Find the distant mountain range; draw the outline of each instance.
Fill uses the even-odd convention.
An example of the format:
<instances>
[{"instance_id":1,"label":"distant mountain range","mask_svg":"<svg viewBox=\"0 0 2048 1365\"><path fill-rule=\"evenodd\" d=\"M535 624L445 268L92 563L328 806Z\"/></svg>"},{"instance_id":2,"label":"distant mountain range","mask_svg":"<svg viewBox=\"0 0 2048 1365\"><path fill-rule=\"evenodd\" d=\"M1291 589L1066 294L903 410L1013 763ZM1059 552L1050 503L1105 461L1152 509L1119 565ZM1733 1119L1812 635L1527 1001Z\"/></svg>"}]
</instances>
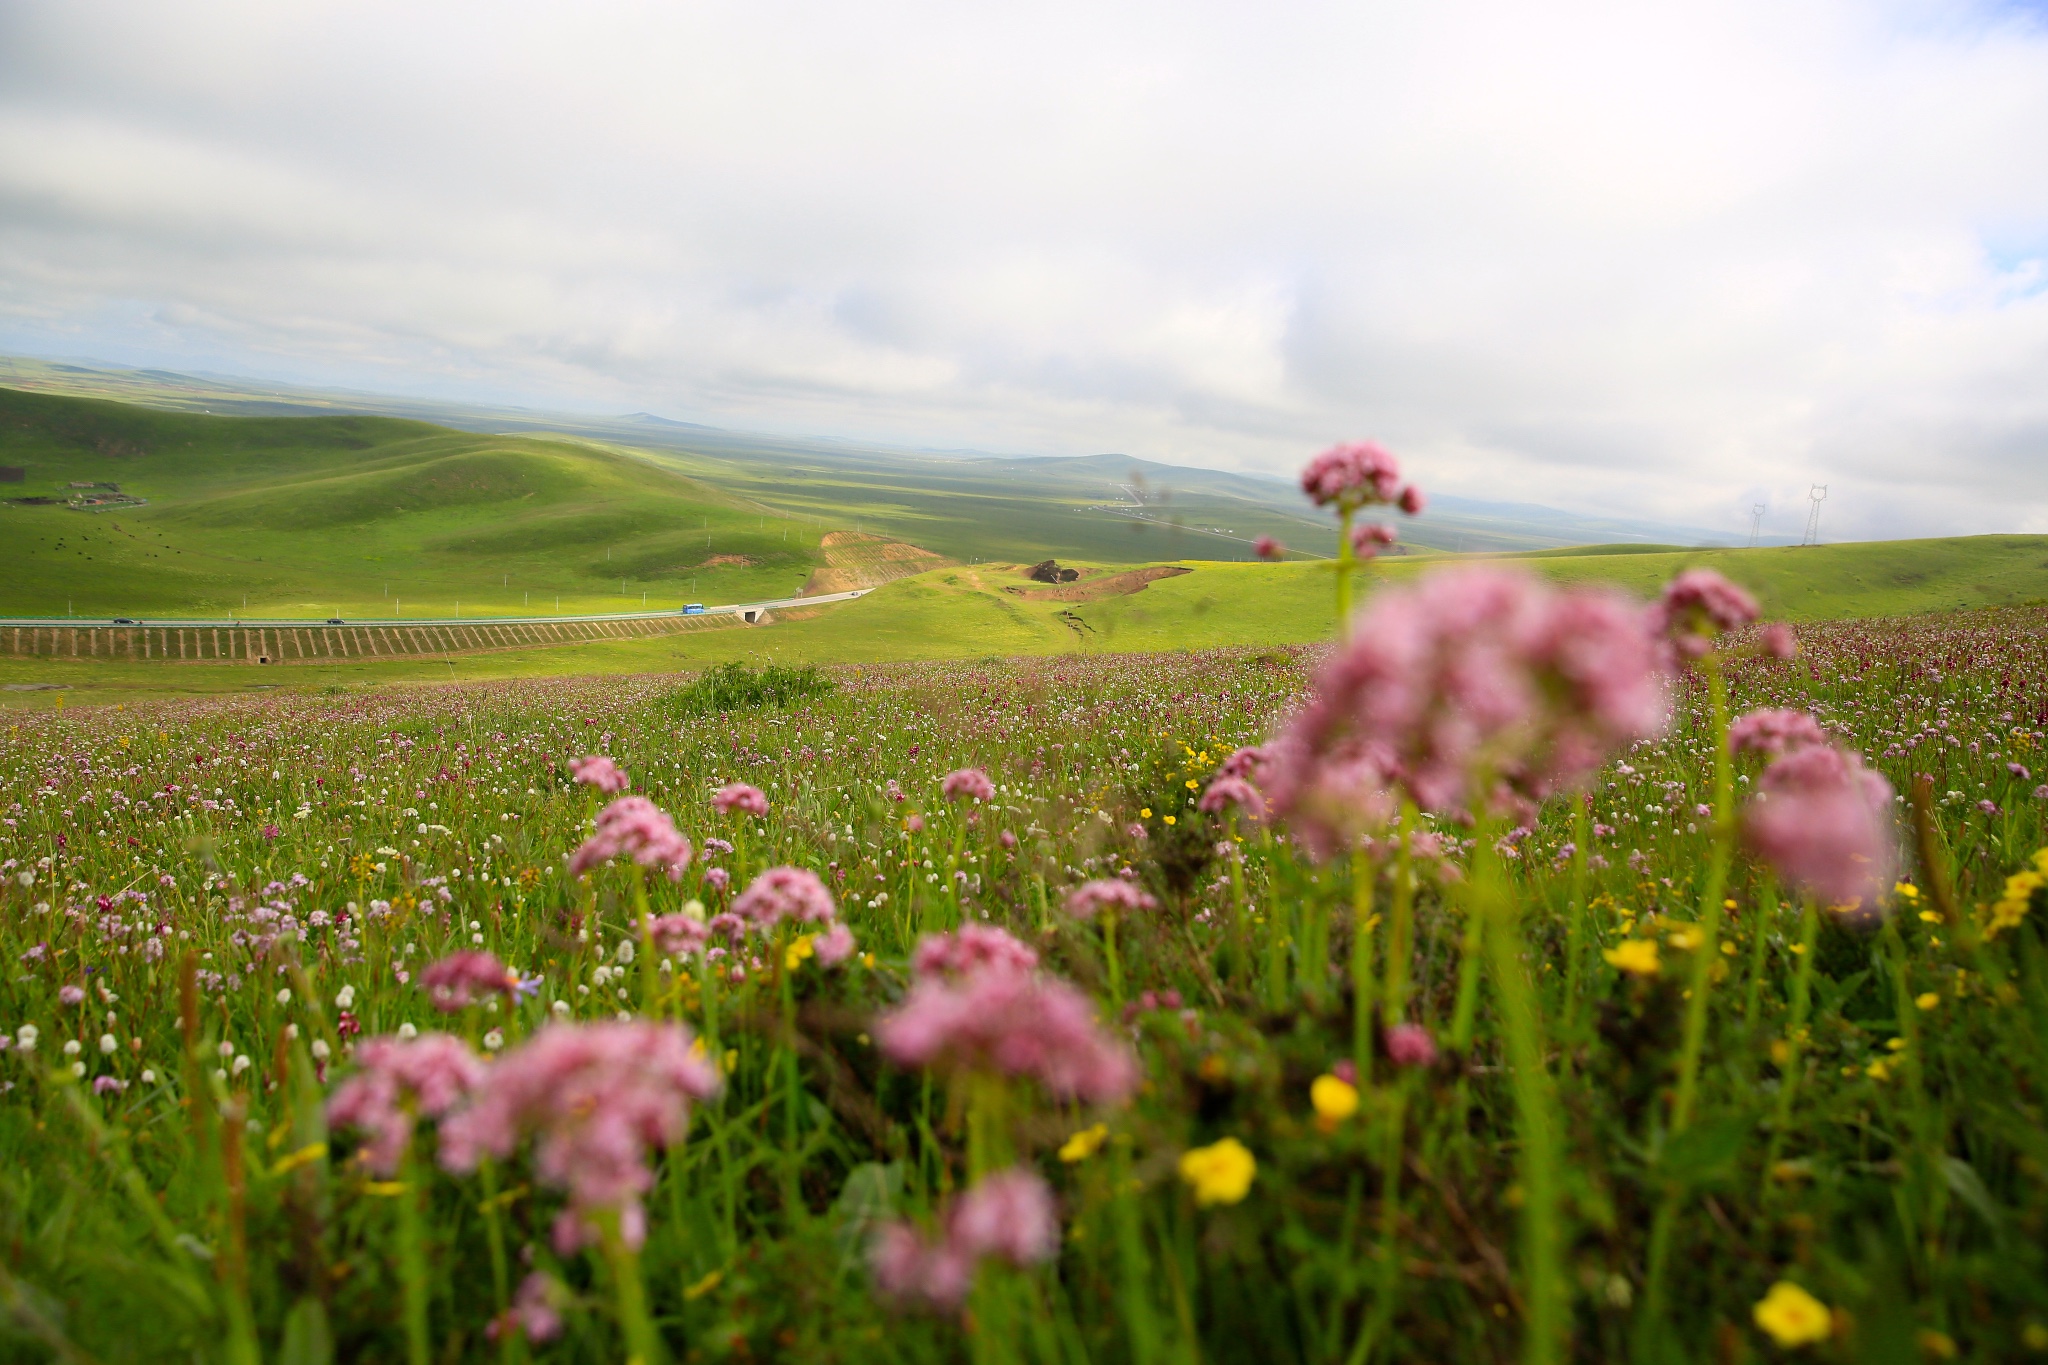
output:
<instances>
[{"instance_id":1,"label":"distant mountain range","mask_svg":"<svg viewBox=\"0 0 2048 1365\"><path fill-rule=\"evenodd\" d=\"M1167 544L1142 536L1117 543L1146 557L1244 558L1260 534L1327 553L1330 528L1287 479L1166 464L1120 453L1072 457L998 455L972 451L935 451L728 430L643 412L607 417L293 386L232 376L0 357L0 386L125 401L179 411L260 416L371 414L412 418L471 432L514 434L560 433L639 450L687 472L747 484L752 495L773 502L778 480L798 471L812 481L829 474L843 505L857 513L868 504L879 524L915 493L1000 500L1016 475L1028 474L1030 494L1068 504L1077 517L1114 520L1134 531L1163 530ZM1536 504L1488 501L1437 493L1423 516L1402 524L1403 541L1420 549L1453 552L1515 551L1610 543L1696 547L1729 545L1729 536L1699 527L1595 516ZM917 530L898 524L893 531L948 554L971 558L975 543L965 532L950 539L928 513ZM1100 552L1093 530L1075 542L1079 553ZM1793 544L1788 537L1764 536L1762 544Z\"/></svg>"}]
</instances>

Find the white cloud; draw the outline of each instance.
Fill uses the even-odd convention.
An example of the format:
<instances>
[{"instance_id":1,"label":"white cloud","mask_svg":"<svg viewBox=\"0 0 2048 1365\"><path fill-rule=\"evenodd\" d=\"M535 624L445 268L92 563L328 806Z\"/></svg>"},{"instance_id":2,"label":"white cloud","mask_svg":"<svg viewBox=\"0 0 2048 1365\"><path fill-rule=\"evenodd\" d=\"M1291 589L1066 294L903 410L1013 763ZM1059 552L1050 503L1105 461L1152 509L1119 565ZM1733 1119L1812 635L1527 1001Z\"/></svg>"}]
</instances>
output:
<instances>
[{"instance_id":1,"label":"white cloud","mask_svg":"<svg viewBox=\"0 0 2048 1365\"><path fill-rule=\"evenodd\" d=\"M1095 4L827 6L753 2L716 5L49 4L0 10L0 347L260 372L408 391L663 413L731 425L993 449L1132 454L1281 470L1329 439L1374 433L1404 452L1427 485L1745 529L1756 500L1773 530L1797 530L1808 482L1827 482L1833 531L1875 535L2048 526L2048 27L2026 9L1947 3L1450 4L1422 7Z\"/></svg>"}]
</instances>

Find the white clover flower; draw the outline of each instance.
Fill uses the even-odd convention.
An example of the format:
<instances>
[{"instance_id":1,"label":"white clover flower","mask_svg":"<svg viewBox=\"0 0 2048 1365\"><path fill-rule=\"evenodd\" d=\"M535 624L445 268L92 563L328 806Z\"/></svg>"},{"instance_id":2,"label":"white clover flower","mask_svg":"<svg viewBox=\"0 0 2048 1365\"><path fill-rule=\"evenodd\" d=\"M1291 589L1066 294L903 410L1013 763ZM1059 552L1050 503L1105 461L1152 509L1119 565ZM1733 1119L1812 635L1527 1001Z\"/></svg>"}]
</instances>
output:
<instances>
[{"instance_id":1,"label":"white clover flower","mask_svg":"<svg viewBox=\"0 0 2048 1365\"><path fill-rule=\"evenodd\" d=\"M218 1046L218 1052L220 1056L224 1060L233 1056L235 1050L232 1042L224 1039Z\"/></svg>"},{"instance_id":2,"label":"white clover flower","mask_svg":"<svg viewBox=\"0 0 2048 1365\"><path fill-rule=\"evenodd\" d=\"M16 1034L16 1042L19 1049L24 1052L33 1052L36 1048L40 1032L39 1027L32 1023L26 1023L18 1027Z\"/></svg>"},{"instance_id":3,"label":"white clover flower","mask_svg":"<svg viewBox=\"0 0 2048 1365\"><path fill-rule=\"evenodd\" d=\"M565 1019L571 1015L571 1007L567 1001L557 999L550 1007L552 1013L555 1017Z\"/></svg>"},{"instance_id":4,"label":"white clover flower","mask_svg":"<svg viewBox=\"0 0 2048 1365\"><path fill-rule=\"evenodd\" d=\"M66 1057L77 1057L83 1048L77 1039L66 1040L62 1050Z\"/></svg>"},{"instance_id":5,"label":"white clover flower","mask_svg":"<svg viewBox=\"0 0 2048 1365\"><path fill-rule=\"evenodd\" d=\"M85 1074L86 1068L83 1062L73 1062L70 1069L74 1078L82 1078Z\"/></svg>"},{"instance_id":6,"label":"white clover flower","mask_svg":"<svg viewBox=\"0 0 2048 1365\"><path fill-rule=\"evenodd\" d=\"M326 1061L331 1055L330 1047L324 1039L315 1039L310 1046L310 1052L313 1058L319 1061Z\"/></svg>"},{"instance_id":7,"label":"white clover flower","mask_svg":"<svg viewBox=\"0 0 2048 1365\"><path fill-rule=\"evenodd\" d=\"M157 1077L153 1069L144 1069L141 1073L140 1078L142 1084L151 1085L155 1084Z\"/></svg>"},{"instance_id":8,"label":"white clover flower","mask_svg":"<svg viewBox=\"0 0 2048 1365\"><path fill-rule=\"evenodd\" d=\"M503 1031L494 1028L483 1034L482 1045L486 1050L494 1052L502 1048L504 1041Z\"/></svg>"},{"instance_id":9,"label":"white clover flower","mask_svg":"<svg viewBox=\"0 0 2048 1365\"><path fill-rule=\"evenodd\" d=\"M250 1058L244 1053L236 1056L232 1064L231 1071L234 1076L239 1076L253 1065Z\"/></svg>"},{"instance_id":10,"label":"white clover flower","mask_svg":"<svg viewBox=\"0 0 2048 1365\"><path fill-rule=\"evenodd\" d=\"M403 1040L411 1040L417 1037L418 1029L410 1022L405 1022L400 1025L397 1031L397 1036Z\"/></svg>"},{"instance_id":11,"label":"white clover flower","mask_svg":"<svg viewBox=\"0 0 2048 1365\"><path fill-rule=\"evenodd\" d=\"M346 1010L353 1007L355 993L353 985L345 985L335 994L334 1003L337 1009Z\"/></svg>"},{"instance_id":12,"label":"white clover flower","mask_svg":"<svg viewBox=\"0 0 2048 1365\"><path fill-rule=\"evenodd\" d=\"M629 965L635 960L636 947L632 940L628 939L620 942L615 953L616 960L622 964Z\"/></svg>"},{"instance_id":13,"label":"white clover flower","mask_svg":"<svg viewBox=\"0 0 2048 1365\"><path fill-rule=\"evenodd\" d=\"M106 1033L99 1038L99 1050L104 1055L111 1055L118 1050L118 1041L112 1033Z\"/></svg>"},{"instance_id":14,"label":"white clover flower","mask_svg":"<svg viewBox=\"0 0 2048 1365\"><path fill-rule=\"evenodd\" d=\"M276 998L277 1003L281 1006L289 1004L293 995L289 987L280 989L277 993Z\"/></svg>"}]
</instances>

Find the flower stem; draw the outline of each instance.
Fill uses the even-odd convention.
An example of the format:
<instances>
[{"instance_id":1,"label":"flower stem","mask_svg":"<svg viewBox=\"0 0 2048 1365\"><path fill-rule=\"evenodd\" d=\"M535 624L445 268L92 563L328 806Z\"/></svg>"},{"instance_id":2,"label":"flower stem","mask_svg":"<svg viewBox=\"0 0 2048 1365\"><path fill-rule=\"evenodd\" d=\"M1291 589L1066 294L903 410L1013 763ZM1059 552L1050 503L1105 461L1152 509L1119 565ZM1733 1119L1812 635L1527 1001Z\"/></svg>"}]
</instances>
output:
<instances>
[{"instance_id":1,"label":"flower stem","mask_svg":"<svg viewBox=\"0 0 2048 1365\"><path fill-rule=\"evenodd\" d=\"M1802 1056L1810 998L1810 983L1818 929L1818 911L1814 899L1810 895L1803 898L1799 960L1794 979L1790 1018L1784 1039L1785 1052L1771 1138L1764 1163L1764 1187L1767 1192L1773 1177L1772 1170L1789 1125L1803 1065Z\"/></svg>"},{"instance_id":2,"label":"flower stem","mask_svg":"<svg viewBox=\"0 0 2048 1365\"><path fill-rule=\"evenodd\" d=\"M1123 1004L1123 991L1121 971L1116 942L1116 918L1113 911L1104 908L1101 916L1102 930L1112 1010L1120 1010Z\"/></svg>"},{"instance_id":3,"label":"flower stem","mask_svg":"<svg viewBox=\"0 0 2048 1365\"><path fill-rule=\"evenodd\" d=\"M612 1211L603 1218L602 1246L611 1271L620 1326L626 1339L628 1365L657 1365L666 1358L661 1339L649 1311L637 1251L628 1245L620 1232L618 1212Z\"/></svg>"},{"instance_id":4,"label":"flower stem","mask_svg":"<svg viewBox=\"0 0 2048 1365\"><path fill-rule=\"evenodd\" d=\"M1353 902L1350 968L1353 997L1353 1059L1360 1085L1367 1083L1371 1074L1372 1050L1372 911L1375 889L1376 865L1368 852L1356 850L1352 859Z\"/></svg>"},{"instance_id":5,"label":"flower stem","mask_svg":"<svg viewBox=\"0 0 2048 1365\"><path fill-rule=\"evenodd\" d=\"M399 1263L403 1295L402 1309L409 1365L429 1365L431 1354L428 1324L428 1275L419 1202L424 1185L416 1156L408 1145L401 1166L400 1179L402 1186L394 1199L399 1227Z\"/></svg>"},{"instance_id":6,"label":"flower stem","mask_svg":"<svg viewBox=\"0 0 2048 1365\"><path fill-rule=\"evenodd\" d=\"M1701 661L1708 680L1715 777L1713 839L1691 964L1690 985L1676 1095L1671 1116L1671 1132L1682 1132L1689 1124L1697 1096L1698 1073L1708 1015L1707 1005L1712 983L1712 967L1719 960L1718 937L1723 895L1735 832L1730 755L1727 740L1728 727L1726 689L1717 654L1710 653Z\"/></svg>"},{"instance_id":7,"label":"flower stem","mask_svg":"<svg viewBox=\"0 0 2048 1365\"><path fill-rule=\"evenodd\" d=\"M1340 645L1350 641L1353 590L1352 577L1354 562L1351 533L1356 510L1346 503L1339 507L1339 540L1336 567L1336 594L1337 638Z\"/></svg>"},{"instance_id":8,"label":"flower stem","mask_svg":"<svg viewBox=\"0 0 2048 1365\"><path fill-rule=\"evenodd\" d=\"M1405 1016L1413 932L1412 904L1414 891L1412 845L1420 815L1412 798L1403 798L1384 969L1384 985L1382 993L1383 1023L1390 1028L1402 1022Z\"/></svg>"}]
</instances>

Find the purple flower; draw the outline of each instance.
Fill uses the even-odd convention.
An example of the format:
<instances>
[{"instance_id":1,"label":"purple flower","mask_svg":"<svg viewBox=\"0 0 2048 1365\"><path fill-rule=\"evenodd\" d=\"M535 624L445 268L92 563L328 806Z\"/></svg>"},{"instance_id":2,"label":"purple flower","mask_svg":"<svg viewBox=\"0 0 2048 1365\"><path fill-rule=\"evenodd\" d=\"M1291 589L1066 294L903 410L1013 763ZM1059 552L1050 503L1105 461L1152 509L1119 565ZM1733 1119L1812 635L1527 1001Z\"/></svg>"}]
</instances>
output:
<instances>
[{"instance_id":1,"label":"purple flower","mask_svg":"<svg viewBox=\"0 0 2048 1365\"><path fill-rule=\"evenodd\" d=\"M672 955L703 951L710 935L710 928L703 920L679 913L650 917L648 921L648 933L657 950L663 954Z\"/></svg>"},{"instance_id":2,"label":"purple flower","mask_svg":"<svg viewBox=\"0 0 2048 1365\"><path fill-rule=\"evenodd\" d=\"M1398 465L1393 456L1371 441L1338 444L1315 456L1303 470L1299 479L1304 492L1317 506L1335 505L1348 511L1369 503L1394 503L1403 496Z\"/></svg>"},{"instance_id":3,"label":"purple flower","mask_svg":"<svg viewBox=\"0 0 2048 1365\"><path fill-rule=\"evenodd\" d=\"M1075 919L1090 919L1103 910L1128 914L1157 910L1157 900L1136 886L1122 880L1098 879L1083 884L1070 892L1065 901L1066 912Z\"/></svg>"},{"instance_id":4,"label":"purple flower","mask_svg":"<svg viewBox=\"0 0 2048 1365\"><path fill-rule=\"evenodd\" d=\"M874 1033L885 1055L897 1065L1033 1077L1055 1096L1099 1103L1118 1102L1128 1097L1137 1082L1137 1064L1126 1048L1095 1026L1093 1003L1067 983L1010 968L986 967L955 979L924 975L913 986L901 1005L877 1020Z\"/></svg>"},{"instance_id":5,"label":"purple flower","mask_svg":"<svg viewBox=\"0 0 2048 1365\"><path fill-rule=\"evenodd\" d=\"M1809 712L1789 709L1760 709L1741 716L1730 725L1728 733L1729 748L1736 753L1751 751L1774 756L1802 747L1826 744L1826 736Z\"/></svg>"},{"instance_id":6,"label":"purple flower","mask_svg":"<svg viewBox=\"0 0 2048 1365\"><path fill-rule=\"evenodd\" d=\"M732 913L764 930L786 917L809 923L828 923L836 917L836 907L829 891L815 873L806 869L783 866L764 870L733 902Z\"/></svg>"},{"instance_id":7,"label":"purple flower","mask_svg":"<svg viewBox=\"0 0 2048 1365\"><path fill-rule=\"evenodd\" d=\"M1205 790L1197 805L1197 809L1205 813L1221 813L1234 806L1241 810L1249 819L1256 821L1262 819L1266 812L1266 802L1262 793L1249 781L1242 777L1218 776Z\"/></svg>"},{"instance_id":8,"label":"purple flower","mask_svg":"<svg viewBox=\"0 0 2048 1365\"><path fill-rule=\"evenodd\" d=\"M525 1277L506 1312L486 1326L486 1336L493 1341L499 1340L508 1331L520 1332L528 1341L543 1342L559 1336L563 1326L560 1308L567 1301L568 1291L559 1281L544 1272L534 1271Z\"/></svg>"},{"instance_id":9,"label":"purple flower","mask_svg":"<svg viewBox=\"0 0 2048 1365\"><path fill-rule=\"evenodd\" d=\"M573 781L580 784L589 785L606 794L616 794L627 790L630 785L628 777L609 756L593 755L570 760L568 765Z\"/></svg>"},{"instance_id":10,"label":"purple flower","mask_svg":"<svg viewBox=\"0 0 2048 1365\"><path fill-rule=\"evenodd\" d=\"M418 982L427 991L435 1007L442 1012L454 1012L472 1003L479 994L498 993L510 995L517 983L512 973L491 953L479 951L463 951L448 956L430 965L421 972Z\"/></svg>"},{"instance_id":11,"label":"purple flower","mask_svg":"<svg viewBox=\"0 0 2048 1365\"><path fill-rule=\"evenodd\" d=\"M1261 559L1275 561L1283 559L1288 550L1284 545L1271 536L1259 536L1254 543L1255 554Z\"/></svg>"},{"instance_id":12,"label":"purple flower","mask_svg":"<svg viewBox=\"0 0 2048 1365\"><path fill-rule=\"evenodd\" d=\"M813 949L819 961L826 966L837 966L852 956L856 948L856 942L852 933L844 923L836 923L814 940Z\"/></svg>"},{"instance_id":13,"label":"purple flower","mask_svg":"<svg viewBox=\"0 0 2048 1365\"><path fill-rule=\"evenodd\" d=\"M1720 634L1736 629L1758 618L1758 605L1751 595L1711 569L1695 568L1680 573L1665 588L1653 613L1653 627L1658 634L1668 636L1682 657L1693 658L1705 654Z\"/></svg>"},{"instance_id":14,"label":"purple flower","mask_svg":"<svg viewBox=\"0 0 2048 1365\"><path fill-rule=\"evenodd\" d=\"M355 1052L358 1072L338 1087L328 1104L328 1121L335 1126L357 1128L371 1137L364 1159L371 1169L388 1179L396 1173L412 1133L415 1115L436 1119L447 1114L480 1083L486 1067L459 1038L439 1033L426 1033L409 1040L386 1036L365 1040Z\"/></svg>"},{"instance_id":15,"label":"purple flower","mask_svg":"<svg viewBox=\"0 0 2048 1365\"><path fill-rule=\"evenodd\" d=\"M1437 1059L1437 1048L1428 1030L1420 1025L1402 1022L1385 1031L1385 1044L1388 1057L1396 1066L1423 1069L1433 1066Z\"/></svg>"},{"instance_id":16,"label":"purple flower","mask_svg":"<svg viewBox=\"0 0 2048 1365\"><path fill-rule=\"evenodd\" d=\"M1016 1167L986 1176L957 1201L949 1221L949 1233L954 1245L970 1258L997 1257L1020 1267L1051 1260L1058 1252L1059 1229L1051 1192L1042 1177Z\"/></svg>"},{"instance_id":17,"label":"purple flower","mask_svg":"<svg viewBox=\"0 0 2048 1365\"><path fill-rule=\"evenodd\" d=\"M913 970L921 976L959 975L990 967L1026 972L1034 970L1039 962L1038 953L1003 929L968 922L951 934L927 935L919 940L912 957Z\"/></svg>"},{"instance_id":18,"label":"purple flower","mask_svg":"<svg viewBox=\"0 0 2048 1365\"><path fill-rule=\"evenodd\" d=\"M83 1003L87 997L83 988L75 984L66 984L59 989L59 1003L66 1006L75 1006Z\"/></svg>"},{"instance_id":19,"label":"purple flower","mask_svg":"<svg viewBox=\"0 0 2048 1365\"><path fill-rule=\"evenodd\" d=\"M884 1296L905 1305L940 1312L955 1311L965 1299L972 1284L974 1265L949 1239L927 1240L908 1224L898 1220L879 1226L869 1247L868 1262L877 1287Z\"/></svg>"}]
</instances>

